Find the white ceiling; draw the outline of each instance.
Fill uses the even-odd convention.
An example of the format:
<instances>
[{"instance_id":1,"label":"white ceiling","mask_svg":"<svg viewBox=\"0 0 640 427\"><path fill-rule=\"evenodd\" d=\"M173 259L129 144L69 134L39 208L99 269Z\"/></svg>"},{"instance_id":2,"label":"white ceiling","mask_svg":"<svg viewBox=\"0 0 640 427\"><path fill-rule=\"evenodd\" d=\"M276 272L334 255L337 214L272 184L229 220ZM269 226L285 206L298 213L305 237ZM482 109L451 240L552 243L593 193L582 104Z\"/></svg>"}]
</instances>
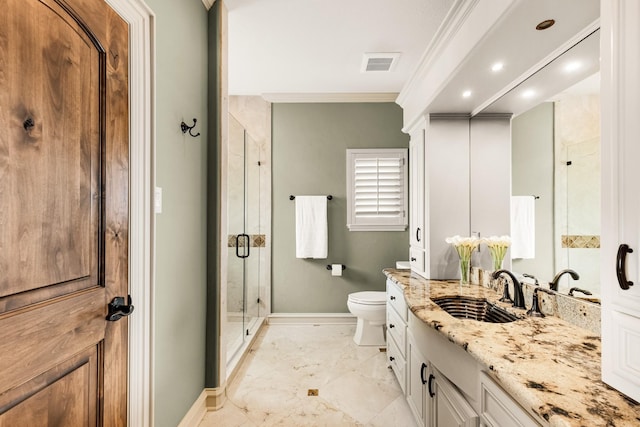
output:
<instances>
[{"instance_id":1,"label":"white ceiling","mask_svg":"<svg viewBox=\"0 0 640 427\"><path fill-rule=\"evenodd\" d=\"M356 93L399 93L425 57L430 42L456 0L225 0L229 13L229 93L235 95ZM599 15L599 0L513 0L507 11L478 42L466 61L450 77L446 85L430 105L428 112L476 113L493 103L496 94L510 87L514 88L532 72L533 67L543 65L552 51L565 44L576 34L594 27ZM372 52L400 52L401 56L394 72L360 72L363 54ZM548 30L536 32L535 27L541 20L555 18L556 24ZM506 65L500 73L492 73L489 66L499 59ZM473 95L463 100L460 93L469 89Z\"/></svg>"},{"instance_id":2,"label":"white ceiling","mask_svg":"<svg viewBox=\"0 0 640 427\"><path fill-rule=\"evenodd\" d=\"M454 0L225 0L228 9L229 45L229 93L233 95L257 95L270 93L398 93L414 69ZM393 72L360 72L363 54L371 52L400 52L401 56Z\"/></svg>"}]
</instances>

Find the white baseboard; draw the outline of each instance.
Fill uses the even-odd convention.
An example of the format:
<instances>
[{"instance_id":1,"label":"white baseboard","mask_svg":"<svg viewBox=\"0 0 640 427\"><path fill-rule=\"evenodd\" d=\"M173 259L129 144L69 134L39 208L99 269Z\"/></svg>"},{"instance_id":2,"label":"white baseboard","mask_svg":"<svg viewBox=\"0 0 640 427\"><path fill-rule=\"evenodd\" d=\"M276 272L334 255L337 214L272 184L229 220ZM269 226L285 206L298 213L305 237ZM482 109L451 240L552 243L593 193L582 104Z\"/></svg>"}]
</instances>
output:
<instances>
[{"instance_id":1,"label":"white baseboard","mask_svg":"<svg viewBox=\"0 0 640 427\"><path fill-rule=\"evenodd\" d=\"M223 405L225 396L224 393L224 387L219 388L205 388L196 400L182 420L178 425L178 427L191 427L198 426L208 411L214 411L220 409Z\"/></svg>"},{"instance_id":2,"label":"white baseboard","mask_svg":"<svg viewBox=\"0 0 640 427\"><path fill-rule=\"evenodd\" d=\"M270 325L285 324L299 324L303 325L314 324L357 324L357 319L352 313L275 313L269 315L268 322Z\"/></svg>"}]
</instances>

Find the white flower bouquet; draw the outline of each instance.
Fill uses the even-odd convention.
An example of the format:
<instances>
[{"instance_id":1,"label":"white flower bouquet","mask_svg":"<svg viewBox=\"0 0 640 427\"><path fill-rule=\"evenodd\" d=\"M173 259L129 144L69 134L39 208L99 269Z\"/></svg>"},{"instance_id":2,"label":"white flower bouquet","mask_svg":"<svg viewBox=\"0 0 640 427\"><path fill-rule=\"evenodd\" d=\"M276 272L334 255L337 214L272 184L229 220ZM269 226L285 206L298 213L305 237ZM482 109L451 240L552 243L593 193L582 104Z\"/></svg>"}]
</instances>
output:
<instances>
[{"instance_id":1,"label":"white flower bouquet","mask_svg":"<svg viewBox=\"0 0 640 427\"><path fill-rule=\"evenodd\" d=\"M502 267L502 263L508 248L511 244L511 238L506 235L501 236L491 236L487 238L482 239L482 243L483 243L488 247L492 257L493 263L493 267L494 271L500 270Z\"/></svg>"},{"instance_id":2,"label":"white flower bouquet","mask_svg":"<svg viewBox=\"0 0 640 427\"><path fill-rule=\"evenodd\" d=\"M471 255L474 250L481 244L481 240L475 237L462 237L458 235L444 239L446 242L453 245L456 250L460 260L461 279L460 280L461 284L469 284L470 265Z\"/></svg>"}]
</instances>

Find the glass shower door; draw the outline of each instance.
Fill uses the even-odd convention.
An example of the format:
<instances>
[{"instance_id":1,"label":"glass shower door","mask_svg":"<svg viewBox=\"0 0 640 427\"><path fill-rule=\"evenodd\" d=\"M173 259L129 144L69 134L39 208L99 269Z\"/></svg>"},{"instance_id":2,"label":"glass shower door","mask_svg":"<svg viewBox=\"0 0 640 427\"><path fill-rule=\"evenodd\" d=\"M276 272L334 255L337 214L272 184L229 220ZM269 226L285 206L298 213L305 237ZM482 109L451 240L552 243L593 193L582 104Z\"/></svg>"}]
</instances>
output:
<instances>
[{"instance_id":1,"label":"glass shower door","mask_svg":"<svg viewBox=\"0 0 640 427\"><path fill-rule=\"evenodd\" d=\"M227 324L222 332L226 339L227 353L227 361L231 360L243 346L253 330L260 313L260 279L262 250L264 246L264 237L261 233L260 198L260 151L257 143L234 117L229 116L229 158L227 178L228 235L227 288Z\"/></svg>"}]
</instances>

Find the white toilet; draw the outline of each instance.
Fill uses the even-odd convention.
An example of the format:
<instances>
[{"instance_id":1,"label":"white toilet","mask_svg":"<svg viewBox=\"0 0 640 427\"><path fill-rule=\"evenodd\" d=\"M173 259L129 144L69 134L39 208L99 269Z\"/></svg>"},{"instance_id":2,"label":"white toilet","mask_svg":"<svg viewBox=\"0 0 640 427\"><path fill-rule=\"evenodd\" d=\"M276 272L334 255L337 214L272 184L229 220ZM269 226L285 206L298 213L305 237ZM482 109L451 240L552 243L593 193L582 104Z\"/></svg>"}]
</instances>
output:
<instances>
[{"instance_id":1,"label":"white toilet","mask_svg":"<svg viewBox=\"0 0 640 427\"><path fill-rule=\"evenodd\" d=\"M386 345L385 335L386 319L386 292L382 291L365 291L348 294L348 310L357 317L357 325L354 340L357 345L366 346L382 346Z\"/></svg>"}]
</instances>

